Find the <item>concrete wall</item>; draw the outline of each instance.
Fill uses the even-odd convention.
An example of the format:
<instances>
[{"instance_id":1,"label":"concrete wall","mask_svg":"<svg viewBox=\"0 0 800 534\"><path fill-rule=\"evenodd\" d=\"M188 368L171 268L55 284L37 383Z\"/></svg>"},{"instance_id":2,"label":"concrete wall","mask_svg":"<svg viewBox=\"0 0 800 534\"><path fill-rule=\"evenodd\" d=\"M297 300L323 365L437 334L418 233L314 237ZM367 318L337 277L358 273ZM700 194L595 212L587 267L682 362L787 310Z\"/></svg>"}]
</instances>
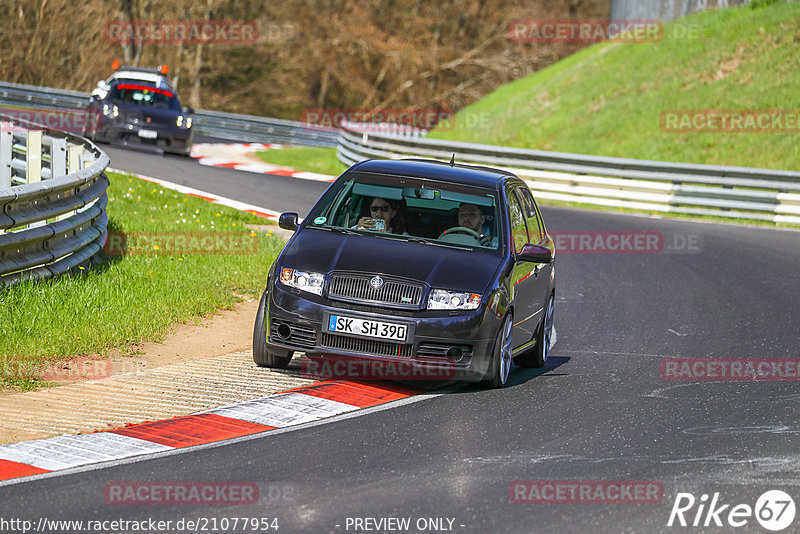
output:
<instances>
[{"instance_id":1,"label":"concrete wall","mask_svg":"<svg viewBox=\"0 0 800 534\"><path fill-rule=\"evenodd\" d=\"M669 21L693 13L707 9L723 8L747 3L751 0L611 0L611 20L656 20Z\"/></svg>"}]
</instances>

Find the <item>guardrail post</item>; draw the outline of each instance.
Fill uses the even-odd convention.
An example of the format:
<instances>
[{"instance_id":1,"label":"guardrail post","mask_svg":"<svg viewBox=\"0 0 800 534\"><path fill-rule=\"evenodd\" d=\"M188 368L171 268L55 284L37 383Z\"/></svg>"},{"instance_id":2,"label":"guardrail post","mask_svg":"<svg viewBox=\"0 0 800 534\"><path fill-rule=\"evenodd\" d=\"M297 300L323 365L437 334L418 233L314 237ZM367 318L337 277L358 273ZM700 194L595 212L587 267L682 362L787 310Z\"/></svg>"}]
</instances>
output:
<instances>
[{"instance_id":1,"label":"guardrail post","mask_svg":"<svg viewBox=\"0 0 800 534\"><path fill-rule=\"evenodd\" d=\"M66 161L67 157L66 152L67 140L63 138L58 138L56 139L52 139L50 152L51 160L51 179L67 175L67 166Z\"/></svg>"},{"instance_id":2,"label":"guardrail post","mask_svg":"<svg viewBox=\"0 0 800 534\"><path fill-rule=\"evenodd\" d=\"M84 149L79 153L80 169L85 168L92 164L95 160L94 156L88 151Z\"/></svg>"},{"instance_id":3,"label":"guardrail post","mask_svg":"<svg viewBox=\"0 0 800 534\"><path fill-rule=\"evenodd\" d=\"M68 149L67 160L67 169L70 174L77 171L81 169L81 161L80 156L83 150L81 147L74 145L70 145Z\"/></svg>"},{"instance_id":4,"label":"guardrail post","mask_svg":"<svg viewBox=\"0 0 800 534\"><path fill-rule=\"evenodd\" d=\"M83 147L73 145L69 145L66 147L66 161L67 173L72 173L85 168L85 163L83 159L84 150ZM75 214L79 213L80 210L75 210L61 215L56 219L61 220L67 218Z\"/></svg>"},{"instance_id":5,"label":"guardrail post","mask_svg":"<svg viewBox=\"0 0 800 534\"><path fill-rule=\"evenodd\" d=\"M11 130L11 124L3 122L0 128L0 188L11 187L11 167L13 138L13 133Z\"/></svg>"},{"instance_id":6,"label":"guardrail post","mask_svg":"<svg viewBox=\"0 0 800 534\"><path fill-rule=\"evenodd\" d=\"M42 131L27 131L26 156L26 182L30 183L41 182L42 149Z\"/></svg>"},{"instance_id":7,"label":"guardrail post","mask_svg":"<svg viewBox=\"0 0 800 534\"><path fill-rule=\"evenodd\" d=\"M67 167L67 140L63 138L54 138L51 142L51 147L50 151L51 159L51 179L60 177L68 174ZM63 214L57 217L56 220L62 220L68 218L78 211L72 211Z\"/></svg>"},{"instance_id":8,"label":"guardrail post","mask_svg":"<svg viewBox=\"0 0 800 534\"><path fill-rule=\"evenodd\" d=\"M28 184L41 182L42 158L42 131L27 131L26 154L26 181ZM34 228L44 226L48 223L45 220L29 223L28 228Z\"/></svg>"},{"instance_id":9,"label":"guardrail post","mask_svg":"<svg viewBox=\"0 0 800 534\"><path fill-rule=\"evenodd\" d=\"M28 130L28 138L25 150L25 179L27 183L32 184L42 181L42 131L36 131ZM28 228L37 228L47 224L46 220L29 223Z\"/></svg>"}]
</instances>

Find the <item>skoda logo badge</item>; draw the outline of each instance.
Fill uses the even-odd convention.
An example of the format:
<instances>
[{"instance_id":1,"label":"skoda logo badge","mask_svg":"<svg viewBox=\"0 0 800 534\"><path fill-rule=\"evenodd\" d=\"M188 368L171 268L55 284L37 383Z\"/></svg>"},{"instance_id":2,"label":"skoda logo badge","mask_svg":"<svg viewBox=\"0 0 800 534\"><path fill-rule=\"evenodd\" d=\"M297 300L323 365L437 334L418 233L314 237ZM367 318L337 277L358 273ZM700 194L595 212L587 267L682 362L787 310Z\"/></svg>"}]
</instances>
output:
<instances>
[{"instance_id":1,"label":"skoda logo badge","mask_svg":"<svg viewBox=\"0 0 800 534\"><path fill-rule=\"evenodd\" d=\"M376 276L370 279L370 284L372 288L376 290L380 289L383 285L384 281L380 276Z\"/></svg>"}]
</instances>

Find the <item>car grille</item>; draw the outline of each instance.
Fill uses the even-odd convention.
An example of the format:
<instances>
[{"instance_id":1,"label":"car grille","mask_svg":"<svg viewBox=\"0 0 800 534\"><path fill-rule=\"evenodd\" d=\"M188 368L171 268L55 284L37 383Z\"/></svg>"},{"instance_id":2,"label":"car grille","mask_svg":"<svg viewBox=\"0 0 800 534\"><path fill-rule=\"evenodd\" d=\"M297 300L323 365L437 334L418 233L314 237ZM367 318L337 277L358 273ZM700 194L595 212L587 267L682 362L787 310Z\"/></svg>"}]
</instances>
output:
<instances>
[{"instance_id":1,"label":"car grille","mask_svg":"<svg viewBox=\"0 0 800 534\"><path fill-rule=\"evenodd\" d=\"M316 330L312 327L298 324L285 321L273 320L270 325L270 339L275 342L290 344L307 349L313 349L316 343ZM290 333L289 337L283 337L278 334L278 330L281 325L285 325L289 327Z\"/></svg>"},{"instance_id":2,"label":"car grille","mask_svg":"<svg viewBox=\"0 0 800 534\"><path fill-rule=\"evenodd\" d=\"M373 276L364 274L350 274L334 273L331 280L328 295L330 299L356 302L371 303L403 308L418 308L423 292L423 285L410 283L403 281L384 278L384 283L381 288L376 289L371 286L370 281Z\"/></svg>"},{"instance_id":3,"label":"car grille","mask_svg":"<svg viewBox=\"0 0 800 534\"><path fill-rule=\"evenodd\" d=\"M408 344L401 344L383 341L354 337L333 335L328 333L322 332L322 346L324 347L371 355L403 357L411 357L413 345Z\"/></svg>"},{"instance_id":4,"label":"car grille","mask_svg":"<svg viewBox=\"0 0 800 534\"><path fill-rule=\"evenodd\" d=\"M373 306L360 305L352 302L341 301L336 304L337 309L369 313L374 313L376 308ZM396 317L413 318L418 310L414 309L404 309L386 308L380 313Z\"/></svg>"}]
</instances>

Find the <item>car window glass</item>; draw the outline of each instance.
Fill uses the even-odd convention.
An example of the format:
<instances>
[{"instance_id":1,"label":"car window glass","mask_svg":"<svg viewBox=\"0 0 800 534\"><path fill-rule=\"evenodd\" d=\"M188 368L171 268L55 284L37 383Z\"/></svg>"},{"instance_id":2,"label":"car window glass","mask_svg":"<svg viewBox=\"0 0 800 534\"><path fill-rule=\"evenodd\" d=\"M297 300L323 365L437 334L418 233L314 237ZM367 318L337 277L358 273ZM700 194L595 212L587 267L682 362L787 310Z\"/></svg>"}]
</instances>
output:
<instances>
[{"instance_id":1,"label":"car window glass","mask_svg":"<svg viewBox=\"0 0 800 534\"><path fill-rule=\"evenodd\" d=\"M535 204L529 190L526 188L518 188L517 192L520 199L526 220L531 242L534 243L539 243L543 237L543 233L538 214L535 208Z\"/></svg>"},{"instance_id":2,"label":"car window glass","mask_svg":"<svg viewBox=\"0 0 800 534\"><path fill-rule=\"evenodd\" d=\"M135 84L118 84L112 89L110 97L113 100L132 105L162 109L167 109L175 111L180 111L181 107L179 102L172 92L166 90Z\"/></svg>"},{"instance_id":3,"label":"car window glass","mask_svg":"<svg viewBox=\"0 0 800 534\"><path fill-rule=\"evenodd\" d=\"M547 232L543 217L542 217L540 209L534 200L534 206L536 210L538 223L539 223L540 230L542 239L545 239Z\"/></svg>"},{"instance_id":4,"label":"car window glass","mask_svg":"<svg viewBox=\"0 0 800 534\"><path fill-rule=\"evenodd\" d=\"M522 251L522 247L529 242L525 220L524 213L517 197L515 193L509 196L509 211L512 236L515 250L518 254Z\"/></svg>"},{"instance_id":5,"label":"car window glass","mask_svg":"<svg viewBox=\"0 0 800 534\"><path fill-rule=\"evenodd\" d=\"M352 179L342 181L333 186L309 215L309 225L313 227L338 227L372 236L396 238L416 237L453 246L500 251L500 236L492 226L497 219L498 202L496 190L419 178L355 174ZM370 211L371 205L376 197L394 207L395 217L382 226L391 230L387 232L372 231L362 220L376 218ZM474 231L465 230L459 223L458 210L465 204L470 204L479 211L483 220L476 220ZM395 232L398 227L403 230Z\"/></svg>"}]
</instances>

